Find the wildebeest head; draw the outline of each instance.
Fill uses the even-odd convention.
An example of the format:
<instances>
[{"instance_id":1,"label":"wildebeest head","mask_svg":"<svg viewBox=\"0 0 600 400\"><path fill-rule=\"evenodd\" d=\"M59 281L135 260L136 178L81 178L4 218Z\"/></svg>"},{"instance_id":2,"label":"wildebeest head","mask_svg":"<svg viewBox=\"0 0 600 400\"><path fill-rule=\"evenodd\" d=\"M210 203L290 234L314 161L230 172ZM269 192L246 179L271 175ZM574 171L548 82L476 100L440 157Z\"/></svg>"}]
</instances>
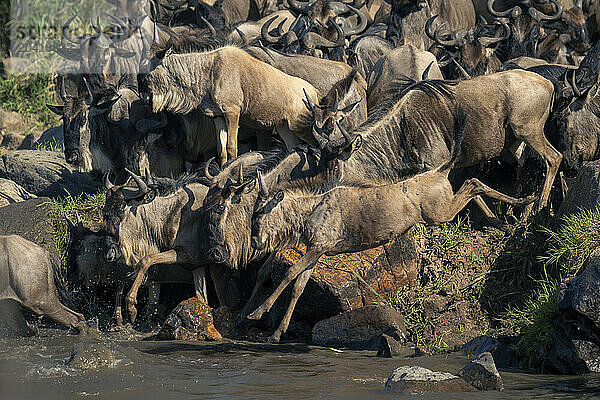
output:
<instances>
[{"instance_id":1,"label":"wildebeest head","mask_svg":"<svg viewBox=\"0 0 600 400\"><path fill-rule=\"evenodd\" d=\"M494 24L487 24L484 20L469 31L454 31L442 30L444 23L432 30L432 24L438 16L435 15L428 20L425 26L425 31L427 35L434 43L429 50L438 57L439 63L447 79L457 79L483 75L490 72L495 72L502 63L495 54L495 49L499 43L509 38L510 34L510 27L503 21L498 21Z\"/></svg>"},{"instance_id":2,"label":"wildebeest head","mask_svg":"<svg viewBox=\"0 0 600 400\"><path fill-rule=\"evenodd\" d=\"M586 94L582 95L572 102L565 108L554 113L552 120L551 129L558 137L550 138L551 141L563 155L563 168L568 172L576 172L581 166L583 162L596 159L600 153L600 134L600 95L598 92L598 84L595 84Z\"/></svg>"},{"instance_id":3,"label":"wildebeest head","mask_svg":"<svg viewBox=\"0 0 600 400\"><path fill-rule=\"evenodd\" d=\"M260 173L258 177L259 197L252 214L251 231L251 246L257 251L263 251L270 248L269 244L270 240L277 232L281 230L281 226L283 219L278 217L277 213L282 213L278 207L279 203L284 200L284 192L280 190L273 196L269 198L269 194L262 180Z\"/></svg>"},{"instance_id":4,"label":"wildebeest head","mask_svg":"<svg viewBox=\"0 0 600 400\"><path fill-rule=\"evenodd\" d=\"M105 186L107 189L105 205L102 212L104 224L107 231L115 237L119 237L119 229L128 206L134 206L151 202L157 195L156 190L149 185L138 175L126 169L131 178L123 185L114 185L109 179L110 171L105 174ZM132 178L136 186L134 188L130 187L129 183Z\"/></svg>"},{"instance_id":5,"label":"wildebeest head","mask_svg":"<svg viewBox=\"0 0 600 400\"><path fill-rule=\"evenodd\" d=\"M60 95L65 105L61 106L47 105L51 110L62 117L64 134L65 156L67 162L79 168L80 172L92 172L92 159L89 147L92 137L92 132L100 129L105 124L101 121L106 119L106 114L119 98L108 98L104 96L94 96L86 76L76 75L69 81L76 84L75 94L67 94L65 77L60 81ZM84 96L79 95L83 90Z\"/></svg>"},{"instance_id":6,"label":"wildebeest head","mask_svg":"<svg viewBox=\"0 0 600 400\"><path fill-rule=\"evenodd\" d=\"M69 226L69 241L67 249L67 265L68 281L73 284L82 282L85 286L90 287L99 282L105 282L120 278L115 275L119 267L115 264L122 256L118 240L103 230L100 226L84 227L78 215L77 223L72 222L68 217L67 222Z\"/></svg>"}]
</instances>

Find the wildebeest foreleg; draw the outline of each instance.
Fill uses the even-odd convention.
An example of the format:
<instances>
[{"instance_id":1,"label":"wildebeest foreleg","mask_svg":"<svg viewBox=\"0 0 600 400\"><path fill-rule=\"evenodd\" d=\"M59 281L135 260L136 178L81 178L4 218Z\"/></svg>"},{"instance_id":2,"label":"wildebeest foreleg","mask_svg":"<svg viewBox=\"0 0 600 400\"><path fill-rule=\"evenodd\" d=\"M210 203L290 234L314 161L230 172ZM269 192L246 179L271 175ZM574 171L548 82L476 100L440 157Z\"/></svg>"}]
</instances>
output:
<instances>
[{"instance_id":1,"label":"wildebeest foreleg","mask_svg":"<svg viewBox=\"0 0 600 400\"><path fill-rule=\"evenodd\" d=\"M499 229L509 233L511 230L510 226L509 226L498 219L491 209L490 209L481 196L477 196L473 199L477 205L484 214L487 220L495 227Z\"/></svg>"},{"instance_id":2,"label":"wildebeest foreleg","mask_svg":"<svg viewBox=\"0 0 600 400\"><path fill-rule=\"evenodd\" d=\"M173 249L165 252L153 254L145 257L139 262L136 268L137 273L136 277L127 297L127 308L131 322L134 322L137 314L137 310L135 306L137 302L137 293L148 269L155 264L176 264L180 263L187 264L197 264L197 260L190 255L185 249L179 248L181 249Z\"/></svg>"},{"instance_id":3,"label":"wildebeest foreleg","mask_svg":"<svg viewBox=\"0 0 600 400\"><path fill-rule=\"evenodd\" d=\"M269 298L258 308L246 318L257 320L261 318L264 313L269 311L277 299L290 282L293 280L304 271L308 269L312 269L319 258L324 253L313 251L308 251L297 263L288 270L282 281Z\"/></svg>"},{"instance_id":4,"label":"wildebeest foreleg","mask_svg":"<svg viewBox=\"0 0 600 400\"><path fill-rule=\"evenodd\" d=\"M61 324L72 328L81 333L87 332L87 324L83 315L72 310L62 304L57 296L56 292L51 290L47 294L45 299L41 299L32 304L26 304L26 306L36 313L45 315L57 322Z\"/></svg>"},{"instance_id":5,"label":"wildebeest foreleg","mask_svg":"<svg viewBox=\"0 0 600 400\"><path fill-rule=\"evenodd\" d=\"M206 271L205 267L199 267L193 271L193 277L195 289L196 297L201 300L208 305L207 293L206 276Z\"/></svg>"},{"instance_id":6,"label":"wildebeest foreleg","mask_svg":"<svg viewBox=\"0 0 600 400\"><path fill-rule=\"evenodd\" d=\"M282 333L286 332L290 322L294 309L299 297L301 296L308 281L309 280L314 268L310 268L301 273L294 284L292 293L292 297L289 304L285 314L279 326L272 336L269 337L268 341L273 342L279 342Z\"/></svg>"},{"instance_id":7,"label":"wildebeest foreleg","mask_svg":"<svg viewBox=\"0 0 600 400\"><path fill-rule=\"evenodd\" d=\"M227 125L223 117L215 117L214 122L217 134L217 151L221 167L227 162L227 146L228 138Z\"/></svg>"},{"instance_id":8,"label":"wildebeest foreleg","mask_svg":"<svg viewBox=\"0 0 600 400\"><path fill-rule=\"evenodd\" d=\"M122 300L125 284L125 280L119 280L116 284L116 290L115 307L114 316L117 326L121 327L123 326L122 305Z\"/></svg>"},{"instance_id":9,"label":"wildebeest foreleg","mask_svg":"<svg viewBox=\"0 0 600 400\"><path fill-rule=\"evenodd\" d=\"M148 291L148 302L144 309L143 315L142 322L149 324L151 318L156 311L159 302L160 294L160 283L147 283Z\"/></svg>"},{"instance_id":10,"label":"wildebeest foreleg","mask_svg":"<svg viewBox=\"0 0 600 400\"><path fill-rule=\"evenodd\" d=\"M238 153L238 141L239 119L239 111L237 112L229 112L226 114L227 126L227 152L229 159L233 159L237 157Z\"/></svg>"},{"instance_id":11,"label":"wildebeest foreleg","mask_svg":"<svg viewBox=\"0 0 600 400\"><path fill-rule=\"evenodd\" d=\"M448 207L440 216L440 222L446 222L450 221L472 200L482 195L502 201L515 206L521 206L529 204L536 200L534 195L526 197L528 198L520 199L514 198L495 190L484 184L476 178L473 178L466 181L455 194L450 205Z\"/></svg>"}]
</instances>

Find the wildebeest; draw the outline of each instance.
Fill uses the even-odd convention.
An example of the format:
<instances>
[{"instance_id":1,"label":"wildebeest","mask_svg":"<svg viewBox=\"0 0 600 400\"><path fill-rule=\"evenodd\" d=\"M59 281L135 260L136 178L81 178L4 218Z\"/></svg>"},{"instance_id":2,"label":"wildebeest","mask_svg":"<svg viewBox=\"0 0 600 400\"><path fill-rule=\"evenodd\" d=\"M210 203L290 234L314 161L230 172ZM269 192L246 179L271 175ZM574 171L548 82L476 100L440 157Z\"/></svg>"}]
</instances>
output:
<instances>
[{"instance_id":1,"label":"wildebeest","mask_svg":"<svg viewBox=\"0 0 600 400\"><path fill-rule=\"evenodd\" d=\"M47 316L61 324L81 332L87 331L87 326L83 315L72 310L65 306L60 302L55 280L56 273L49 257L48 252L36 244L16 235L0 236L0 304L2 304L2 316L7 319L8 324L20 334L29 336L35 333L27 324L19 308L23 306L38 314Z\"/></svg>"},{"instance_id":2,"label":"wildebeest","mask_svg":"<svg viewBox=\"0 0 600 400\"><path fill-rule=\"evenodd\" d=\"M362 145L347 161L341 160L345 167L342 179L344 183L359 182L364 179L393 182L401 178L410 163L431 169L446 162L449 157L448 145L453 139L451 135L453 110L457 107L464 108L468 112L462 151L456 167L467 167L497 157L522 140L545 161L546 177L539 197L538 208L545 206L562 157L544 136L544 125L551 109L554 96L553 83L534 73L520 70L511 70L477 77L459 82L423 81L398 90L378 110L371 114L366 123L345 136L351 138L358 135L362 137ZM344 153L351 143L344 143L337 148ZM336 140L343 140L341 132L332 136Z\"/></svg>"},{"instance_id":3,"label":"wildebeest","mask_svg":"<svg viewBox=\"0 0 600 400\"><path fill-rule=\"evenodd\" d=\"M137 299L137 292L144 279L149 268L160 263L168 267L177 264L193 272L196 291L199 296L206 298L205 269L209 263L208 251L204 239L206 230L201 207L208 190L205 179L196 175L185 176L179 180L166 183L157 182L151 187L140 177L129 171L136 185L136 190L111 184L109 180L105 182L108 189L103 214L103 224L109 233L118 239L124 263L134 269L135 279L126 300L127 308L131 321L135 320L137 313L135 306ZM228 279L216 268L213 279L219 301L225 305L225 292Z\"/></svg>"},{"instance_id":4,"label":"wildebeest","mask_svg":"<svg viewBox=\"0 0 600 400\"><path fill-rule=\"evenodd\" d=\"M252 246L259 250L273 251L303 241L307 247L306 254L293 266L289 269L281 282L270 297L247 318L260 319L264 313L269 311L276 300L291 281L296 279L287 311L280 324L269 340L277 342L288 327L295 305L307 282L317 261L321 256L360 251L381 245L404 233L418 222L434 225L450 221L475 197L483 195L498 199L513 205L525 205L534 201L533 195L527 199L516 199L491 189L476 179L469 179L455 194L448 179L448 173L457 160L460 151L465 117L458 115L454 124L460 129L454 141L453 155L450 161L435 169L394 184L381 185L364 183L360 186L337 186L320 195L301 189L281 190L269 198L266 190L261 190L263 198L254 213L252 223ZM259 186L264 187L259 180Z\"/></svg>"},{"instance_id":5,"label":"wildebeest","mask_svg":"<svg viewBox=\"0 0 600 400\"><path fill-rule=\"evenodd\" d=\"M305 90L314 102L320 102L320 94L312 85L302 79L291 76L253 57L240 48L233 46L224 46L210 51L173 54L153 58L144 81L151 98L153 112L167 111L180 114L200 113L214 119L217 130L218 154L221 164L225 163L228 158L235 158L238 153L238 130L240 123L258 129L271 129L275 128L290 150L298 143L298 137L310 143L315 143L304 121L307 116L307 111L302 100Z\"/></svg>"}]
</instances>

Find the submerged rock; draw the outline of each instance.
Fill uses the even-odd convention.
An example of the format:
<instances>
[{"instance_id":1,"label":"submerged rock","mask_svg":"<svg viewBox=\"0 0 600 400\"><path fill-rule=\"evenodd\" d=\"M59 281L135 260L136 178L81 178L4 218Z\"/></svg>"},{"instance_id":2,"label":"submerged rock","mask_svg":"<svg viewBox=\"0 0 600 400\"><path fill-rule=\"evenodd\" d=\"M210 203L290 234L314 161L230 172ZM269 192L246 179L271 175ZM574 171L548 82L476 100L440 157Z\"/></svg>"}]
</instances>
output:
<instances>
[{"instance_id":1,"label":"submerged rock","mask_svg":"<svg viewBox=\"0 0 600 400\"><path fill-rule=\"evenodd\" d=\"M342 347L354 349L377 350L382 333L391 335L403 345L406 344L406 330L403 318L398 312L388 306L377 306L373 305L364 307L344 313L335 316L319 322L312 329L312 342L317 345L329 347Z\"/></svg>"},{"instance_id":2,"label":"submerged rock","mask_svg":"<svg viewBox=\"0 0 600 400\"><path fill-rule=\"evenodd\" d=\"M417 366L404 366L397 369L389 376L384 388L388 391L410 393L439 392L472 392L477 390L460 378L452 374L443 372L435 372L425 368Z\"/></svg>"},{"instance_id":3,"label":"submerged rock","mask_svg":"<svg viewBox=\"0 0 600 400\"><path fill-rule=\"evenodd\" d=\"M182 302L170 313L161 329L154 339L159 340L180 340L203 341L218 341L222 340L222 336L216 329L213 323L213 318L210 307L195 296Z\"/></svg>"},{"instance_id":4,"label":"submerged rock","mask_svg":"<svg viewBox=\"0 0 600 400\"><path fill-rule=\"evenodd\" d=\"M64 196L68 193L75 196L85 192L90 193L96 192L100 188L100 184L93 181L89 174L78 172L64 160L64 153L47 151L25 150L17 150L4 155L0 164L0 178L10 179L35 195L53 197Z\"/></svg>"},{"instance_id":5,"label":"submerged rock","mask_svg":"<svg viewBox=\"0 0 600 400\"><path fill-rule=\"evenodd\" d=\"M501 377L496 367L492 354L488 352L484 352L476 358L471 361L456 374L472 386L480 390L494 390L503 391L503 385Z\"/></svg>"},{"instance_id":6,"label":"submerged rock","mask_svg":"<svg viewBox=\"0 0 600 400\"><path fill-rule=\"evenodd\" d=\"M0 207L13 203L21 202L25 200L36 198L37 196L33 195L17 184L11 180L0 178Z\"/></svg>"},{"instance_id":7,"label":"submerged rock","mask_svg":"<svg viewBox=\"0 0 600 400\"><path fill-rule=\"evenodd\" d=\"M84 344L75 346L73 350L70 358L66 363L71 367L86 370L97 370L105 368L111 368L117 366L117 360L113 352L109 348L102 344L98 343L94 343L92 344Z\"/></svg>"}]
</instances>

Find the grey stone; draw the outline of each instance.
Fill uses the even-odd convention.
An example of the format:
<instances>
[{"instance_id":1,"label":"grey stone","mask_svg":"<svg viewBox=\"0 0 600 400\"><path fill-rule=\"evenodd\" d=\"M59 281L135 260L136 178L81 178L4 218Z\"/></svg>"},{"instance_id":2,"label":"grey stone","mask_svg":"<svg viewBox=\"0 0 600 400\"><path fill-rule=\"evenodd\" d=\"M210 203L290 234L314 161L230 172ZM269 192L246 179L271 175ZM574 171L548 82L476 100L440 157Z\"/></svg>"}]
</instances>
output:
<instances>
[{"instance_id":1,"label":"grey stone","mask_svg":"<svg viewBox=\"0 0 600 400\"><path fill-rule=\"evenodd\" d=\"M503 386L502 379L496 367L492 354L488 352L484 352L470 362L458 372L458 376L460 377L472 386L479 390L494 390L503 391Z\"/></svg>"},{"instance_id":2,"label":"grey stone","mask_svg":"<svg viewBox=\"0 0 600 400\"><path fill-rule=\"evenodd\" d=\"M509 368L512 358L510 351L505 344L490 336L483 335L474 338L465 344L461 349L466 354L469 359L474 359L486 352L492 353L496 366L500 368Z\"/></svg>"},{"instance_id":3,"label":"grey stone","mask_svg":"<svg viewBox=\"0 0 600 400\"><path fill-rule=\"evenodd\" d=\"M45 131L36 139L32 145L31 149L35 150L38 149L61 148L64 146L64 141L63 126L62 125L50 128Z\"/></svg>"},{"instance_id":4,"label":"grey stone","mask_svg":"<svg viewBox=\"0 0 600 400\"><path fill-rule=\"evenodd\" d=\"M90 193L96 192L101 186L98 182L94 182L89 174L78 172L64 160L64 153L46 151L26 150L18 150L3 155L0 165L0 178L10 179L35 195L53 197L64 196L68 193L75 196L85 192Z\"/></svg>"},{"instance_id":5,"label":"grey stone","mask_svg":"<svg viewBox=\"0 0 600 400\"><path fill-rule=\"evenodd\" d=\"M16 112L0 109L0 130L8 131L18 133L22 133L27 127L26 121L23 116Z\"/></svg>"},{"instance_id":6,"label":"grey stone","mask_svg":"<svg viewBox=\"0 0 600 400\"><path fill-rule=\"evenodd\" d=\"M23 188L12 181L7 179L0 178L0 207L2 207L12 203L20 202L26 200L38 197L28 192Z\"/></svg>"},{"instance_id":7,"label":"grey stone","mask_svg":"<svg viewBox=\"0 0 600 400\"><path fill-rule=\"evenodd\" d=\"M0 142L0 146L6 149L11 150L15 150L19 148L24 140L25 136L15 133L9 132L5 132L2 137L2 141Z\"/></svg>"},{"instance_id":8,"label":"grey stone","mask_svg":"<svg viewBox=\"0 0 600 400\"><path fill-rule=\"evenodd\" d=\"M570 185L564 200L559 208L558 217L564 217L576 213L580 210L593 210L598 206L600 198L600 161L592 161L584 164L579 171L574 182Z\"/></svg>"},{"instance_id":9,"label":"grey stone","mask_svg":"<svg viewBox=\"0 0 600 400\"><path fill-rule=\"evenodd\" d=\"M388 378L384 387L388 391L410 393L439 392L472 392L477 390L460 378L450 373L442 372L435 372L419 366L403 366L395 370Z\"/></svg>"},{"instance_id":10,"label":"grey stone","mask_svg":"<svg viewBox=\"0 0 600 400\"><path fill-rule=\"evenodd\" d=\"M312 342L317 345L329 347L342 347L354 349L377 350L381 335L395 333L402 344L406 344L406 330L403 318L398 312L388 306L379 306L373 305L363 307L328 318L315 324L312 331Z\"/></svg>"}]
</instances>

